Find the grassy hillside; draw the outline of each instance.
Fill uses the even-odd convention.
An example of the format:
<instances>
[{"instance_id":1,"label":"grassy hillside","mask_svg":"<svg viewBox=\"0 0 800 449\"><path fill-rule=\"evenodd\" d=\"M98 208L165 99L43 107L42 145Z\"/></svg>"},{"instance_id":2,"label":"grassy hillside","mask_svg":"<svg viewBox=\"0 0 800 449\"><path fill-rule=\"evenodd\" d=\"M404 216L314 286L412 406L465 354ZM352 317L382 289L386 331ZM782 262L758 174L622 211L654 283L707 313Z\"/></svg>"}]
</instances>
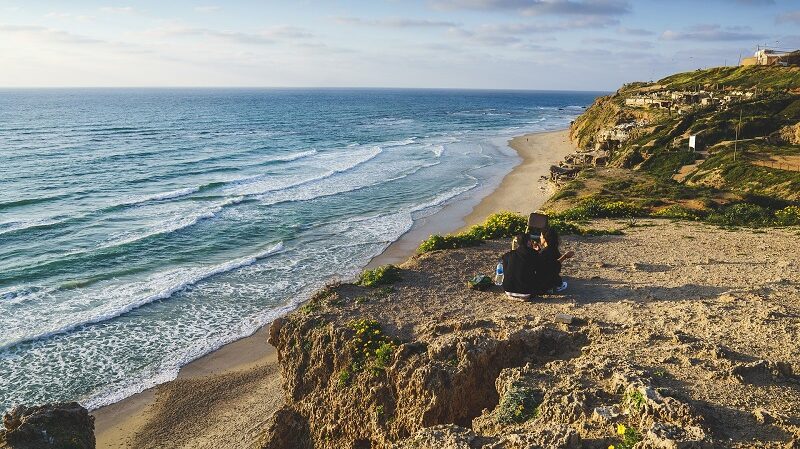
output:
<instances>
[{"instance_id":1,"label":"grassy hillside","mask_svg":"<svg viewBox=\"0 0 800 449\"><path fill-rule=\"evenodd\" d=\"M658 84L674 89L683 88L694 88L700 86L718 84L725 86L739 88L759 87L764 89L787 90L800 88L800 67L758 66L740 66L736 67L719 67L675 74L658 81Z\"/></svg>"},{"instance_id":2,"label":"grassy hillside","mask_svg":"<svg viewBox=\"0 0 800 449\"><path fill-rule=\"evenodd\" d=\"M765 208L764 217L771 217L777 210L800 203L800 147L780 140L781 130L800 123L800 67L723 67L676 74L653 83L629 83L611 95L599 98L570 127L570 136L577 145L586 151L597 148L610 148L609 166L584 169L577 179L566 184L547 206L553 210L564 210L589 201L626 201L654 214L700 217L716 216L739 204L750 204ZM670 108L647 106L626 106L626 99L651 98L673 100ZM630 133L620 141L607 142L608 130L616 128L630 129ZM700 95L708 100L682 103L674 95ZM688 135L697 135L699 154L688 149ZM739 142L735 159L733 149L738 129Z\"/></svg>"}]
</instances>

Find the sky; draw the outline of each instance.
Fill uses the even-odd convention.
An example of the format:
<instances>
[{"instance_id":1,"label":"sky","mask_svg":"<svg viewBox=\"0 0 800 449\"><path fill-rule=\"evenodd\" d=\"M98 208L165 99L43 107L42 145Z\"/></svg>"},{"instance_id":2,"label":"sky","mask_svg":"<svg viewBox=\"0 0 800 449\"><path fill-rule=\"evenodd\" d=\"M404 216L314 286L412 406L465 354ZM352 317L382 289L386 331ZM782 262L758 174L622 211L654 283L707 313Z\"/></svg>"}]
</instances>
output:
<instances>
[{"instance_id":1,"label":"sky","mask_svg":"<svg viewBox=\"0 0 800 449\"><path fill-rule=\"evenodd\" d=\"M208 86L265 87L392 87L569 90L614 90L626 82L655 80L676 72L738 63L740 56L751 56L759 44L788 49L800 48L800 0L405 0L337 1L166 0L152 1L68 0L0 0L0 87L193 87Z\"/></svg>"}]
</instances>

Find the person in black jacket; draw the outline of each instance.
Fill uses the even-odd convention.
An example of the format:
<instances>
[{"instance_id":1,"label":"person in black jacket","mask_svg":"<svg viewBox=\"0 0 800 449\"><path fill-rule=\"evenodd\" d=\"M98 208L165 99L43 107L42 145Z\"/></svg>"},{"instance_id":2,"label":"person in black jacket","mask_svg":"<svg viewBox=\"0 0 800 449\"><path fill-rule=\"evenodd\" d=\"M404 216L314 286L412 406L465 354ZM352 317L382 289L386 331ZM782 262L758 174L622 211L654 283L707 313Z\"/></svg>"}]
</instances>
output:
<instances>
[{"instance_id":1,"label":"person in black jacket","mask_svg":"<svg viewBox=\"0 0 800 449\"><path fill-rule=\"evenodd\" d=\"M539 288L536 278L536 274L540 261L540 256L531 243L529 234L520 234L515 236L513 241L515 249L502 255L502 260L504 276L503 278L502 287L508 296L523 299L529 298L531 294L537 293Z\"/></svg>"},{"instance_id":2,"label":"person in black jacket","mask_svg":"<svg viewBox=\"0 0 800 449\"><path fill-rule=\"evenodd\" d=\"M567 283L561 278L560 273L563 261L574 256L574 252L570 251L563 255L559 251L560 240L557 231L552 228L548 228L542 234L539 244L534 246L538 251L539 257L536 272L536 286L535 290L537 294L548 293L557 293L567 289Z\"/></svg>"}]
</instances>

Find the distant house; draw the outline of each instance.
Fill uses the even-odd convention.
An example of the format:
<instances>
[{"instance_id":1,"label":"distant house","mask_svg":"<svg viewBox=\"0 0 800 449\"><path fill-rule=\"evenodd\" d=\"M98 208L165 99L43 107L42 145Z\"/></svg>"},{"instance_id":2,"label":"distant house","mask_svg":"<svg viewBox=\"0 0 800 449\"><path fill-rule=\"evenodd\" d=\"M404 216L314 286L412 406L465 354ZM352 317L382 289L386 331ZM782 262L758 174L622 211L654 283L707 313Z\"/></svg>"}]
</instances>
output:
<instances>
[{"instance_id":1,"label":"distant house","mask_svg":"<svg viewBox=\"0 0 800 449\"><path fill-rule=\"evenodd\" d=\"M800 51L784 51L766 48L762 49L760 48L755 53L753 57L745 58L741 60L741 66L761 65L766 65L793 66L800 65Z\"/></svg>"}]
</instances>

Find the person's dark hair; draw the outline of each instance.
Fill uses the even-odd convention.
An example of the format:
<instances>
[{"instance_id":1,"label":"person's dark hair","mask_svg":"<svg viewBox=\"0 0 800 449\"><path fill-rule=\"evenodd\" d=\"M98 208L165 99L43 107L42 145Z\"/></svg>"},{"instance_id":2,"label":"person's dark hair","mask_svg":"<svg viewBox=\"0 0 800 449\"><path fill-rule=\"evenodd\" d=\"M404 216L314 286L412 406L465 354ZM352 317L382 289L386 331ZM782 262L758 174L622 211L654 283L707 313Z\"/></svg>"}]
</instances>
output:
<instances>
[{"instance_id":1,"label":"person's dark hair","mask_svg":"<svg viewBox=\"0 0 800 449\"><path fill-rule=\"evenodd\" d=\"M523 233L516 235L513 240L516 244L517 248L530 246L529 245L530 241L530 236L526 233Z\"/></svg>"},{"instance_id":2,"label":"person's dark hair","mask_svg":"<svg viewBox=\"0 0 800 449\"><path fill-rule=\"evenodd\" d=\"M559 248L560 242L559 236L557 230L549 226L544 232L544 237L547 243L547 246L553 250L555 254L560 254Z\"/></svg>"}]
</instances>

